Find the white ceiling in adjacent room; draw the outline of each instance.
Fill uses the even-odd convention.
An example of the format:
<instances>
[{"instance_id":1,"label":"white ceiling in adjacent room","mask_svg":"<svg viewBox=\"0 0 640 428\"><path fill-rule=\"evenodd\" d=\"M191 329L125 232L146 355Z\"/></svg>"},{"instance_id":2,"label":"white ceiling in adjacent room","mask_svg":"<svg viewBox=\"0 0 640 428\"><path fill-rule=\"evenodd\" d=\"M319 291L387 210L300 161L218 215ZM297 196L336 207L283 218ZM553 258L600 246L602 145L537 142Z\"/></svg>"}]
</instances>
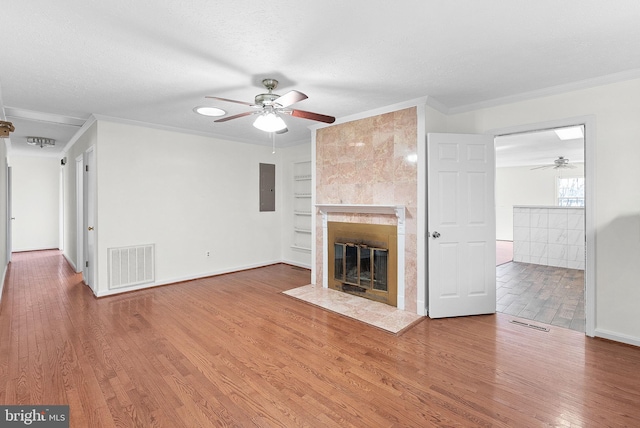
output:
<instances>
[{"instance_id":1,"label":"white ceiling in adjacent room","mask_svg":"<svg viewBox=\"0 0 640 428\"><path fill-rule=\"evenodd\" d=\"M584 137L580 135L574 135L575 138L561 139L556 131L561 130L581 130L583 126L543 130L495 137L496 159L496 167L503 167L554 165L554 161L560 157L568 159L570 163L584 163Z\"/></svg>"}]
</instances>

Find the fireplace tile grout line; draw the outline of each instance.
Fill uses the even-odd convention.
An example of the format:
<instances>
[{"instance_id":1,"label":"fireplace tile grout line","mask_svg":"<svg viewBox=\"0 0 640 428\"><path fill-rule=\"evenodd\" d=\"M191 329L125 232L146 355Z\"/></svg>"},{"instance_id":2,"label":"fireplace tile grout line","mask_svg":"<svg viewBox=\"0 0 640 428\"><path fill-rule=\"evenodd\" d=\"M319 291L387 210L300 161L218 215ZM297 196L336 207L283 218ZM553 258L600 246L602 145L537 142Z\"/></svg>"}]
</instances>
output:
<instances>
[{"instance_id":1,"label":"fireplace tile grout line","mask_svg":"<svg viewBox=\"0 0 640 428\"><path fill-rule=\"evenodd\" d=\"M316 306L359 321L395 335L399 335L424 318L424 317L381 303L335 290L311 285L307 285L281 292L286 295Z\"/></svg>"}]
</instances>

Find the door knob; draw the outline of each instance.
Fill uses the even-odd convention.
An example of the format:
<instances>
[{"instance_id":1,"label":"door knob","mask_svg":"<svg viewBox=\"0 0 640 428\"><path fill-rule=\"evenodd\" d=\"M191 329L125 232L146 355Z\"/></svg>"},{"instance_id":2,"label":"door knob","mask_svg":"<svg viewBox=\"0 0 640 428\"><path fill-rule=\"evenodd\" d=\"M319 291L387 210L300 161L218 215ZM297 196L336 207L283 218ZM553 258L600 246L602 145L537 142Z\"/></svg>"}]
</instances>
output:
<instances>
[{"instance_id":1,"label":"door knob","mask_svg":"<svg viewBox=\"0 0 640 428\"><path fill-rule=\"evenodd\" d=\"M435 231L434 233L433 231L432 237L435 239L439 238L441 236L439 232Z\"/></svg>"},{"instance_id":2,"label":"door knob","mask_svg":"<svg viewBox=\"0 0 640 428\"><path fill-rule=\"evenodd\" d=\"M92 226L88 227L88 231L93 231L94 229L94 227L90 227Z\"/></svg>"}]
</instances>

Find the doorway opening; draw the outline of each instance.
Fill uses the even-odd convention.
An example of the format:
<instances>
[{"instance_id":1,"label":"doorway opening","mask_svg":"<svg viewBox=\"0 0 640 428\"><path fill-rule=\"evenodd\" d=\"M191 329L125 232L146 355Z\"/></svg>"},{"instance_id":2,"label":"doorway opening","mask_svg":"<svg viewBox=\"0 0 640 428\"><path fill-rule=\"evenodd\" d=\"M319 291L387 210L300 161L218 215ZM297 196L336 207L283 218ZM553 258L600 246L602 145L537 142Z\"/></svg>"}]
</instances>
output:
<instances>
[{"instance_id":1,"label":"doorway opening","mask_svg":"<svg viewBox=\"0 0 640 428\"><path fill-rule=\"evenodd\" d=\"M495 139L496 165L496 303L497 311L540 323L586 332L585 280L586 259L586 189L590 185L585 174L585 124L579 124L497 135Z\"/></svg>"}]
</instances>

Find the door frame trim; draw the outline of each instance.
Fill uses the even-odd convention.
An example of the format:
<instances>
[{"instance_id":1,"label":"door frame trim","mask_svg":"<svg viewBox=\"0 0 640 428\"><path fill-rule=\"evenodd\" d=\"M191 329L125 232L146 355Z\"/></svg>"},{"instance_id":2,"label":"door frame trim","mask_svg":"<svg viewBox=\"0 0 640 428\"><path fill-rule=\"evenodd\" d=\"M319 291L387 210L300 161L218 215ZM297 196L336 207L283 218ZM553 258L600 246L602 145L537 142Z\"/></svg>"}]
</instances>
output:
<instances>
[{"instance_id":1,"label":"door frame trim","mask_svg":"<svg viewBox=\"0 0 640 428\"><path fill-rule=\"evenodd\" d=\"M585 283L585 334L590 337L594 337L596 322L596 234L596 191L596 115L587 115L555 120L508 127L491 129L486 132L494 137L518 133L532 132L541 130L580 125L584 125L584 159L585 181L585 226L586 244Z\"/></svg>"},{"instance_id":2,"label":"door frame trim","mask_svg":"<svg viewBox=\"0 0 640 428\"><path fill-rule=\"evenodd\" d=\"M81 154L75 158L75 178L76 206L76 272L83 272L84 260L85 260L84 253L84 190L83 183L84 155Z\"/></svg>"},{"instance_id":3,"label":"door frame trim","mask_svg":"<svg viewBox=\"0 0 640 428\"><path fill-rule=\"evenodd\" d=\"M90 146L83 154L83 255L84 259L82 267L83 271L83 278L85 282L91 289L96 294L97 287L95 283L96 279L97 267L95 262L96 258L97 244L97 233L94 231L93 248L93 252L90 252L88 225L95 227L97 214L96 185L97 180L96 171L96 155L95 146ZM85 167L90 167L89 171L93 174L93 180L84 173ZM85 265L86 261L90 264L89 268Z\"/></svg>"}]
</instances>

